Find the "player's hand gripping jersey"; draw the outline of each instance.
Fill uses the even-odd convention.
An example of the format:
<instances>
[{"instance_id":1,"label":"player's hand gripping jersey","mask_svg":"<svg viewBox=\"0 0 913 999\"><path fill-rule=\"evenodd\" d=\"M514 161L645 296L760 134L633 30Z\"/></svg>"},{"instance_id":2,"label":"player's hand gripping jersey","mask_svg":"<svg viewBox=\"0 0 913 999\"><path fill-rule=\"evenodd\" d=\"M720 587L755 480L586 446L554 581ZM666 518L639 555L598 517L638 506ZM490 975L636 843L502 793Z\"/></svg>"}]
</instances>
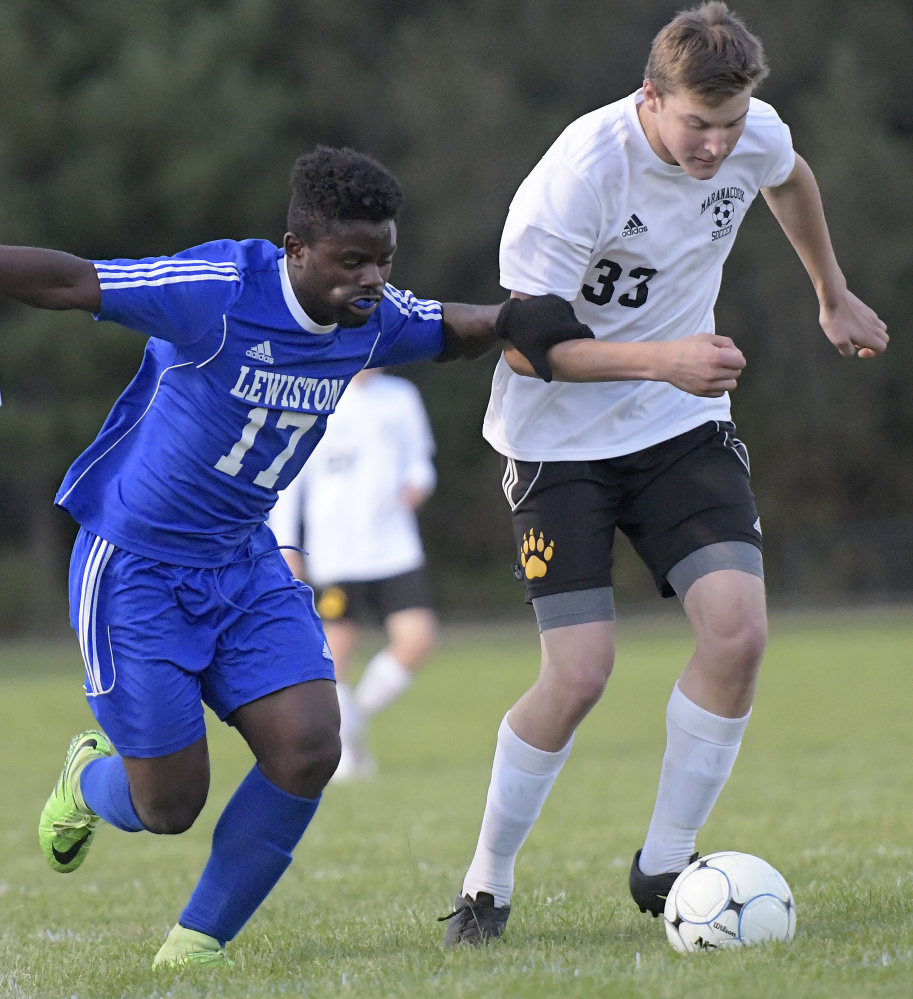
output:
<instances>
[{"instance_id":1,"label":"player's hand gripping jersey","mask_svg":"<svg viewBox=\"0 0 913 999\"><path fill-rule=\"evenodd\" d=\"M325 431L326 423L353 375L364 367L393 365L437 356L444 349L440 303L418 299L387 284L382 303L365 326L354 329L316 326L303 311L290 285L283 251L265 240L227 241L211 242L168 258L95 262L103 291L99 319L113 321L151 336L139 371L113 408L94 443L73 463L56 498L82 526L127 551L165 562L203 568L226 565L265 520L279 491L295 477ZM263 527L265 544L272 537Z\"/></svg>"},{"instance_id":2,"label":"player's hand gripping jersey","mask_svg":"<svg viewBox=\"0 0 913 999\"><path fill-rule=\"evenodd\" d=\"M714 330L713 310L721 280L722 267L746 211L761 188L784 183L796 161L788 129L769 105L752 98L744 133L713 179L702 182L660 159L649 144L636 113L642 91L579 118L566 129L517 190L505 225L500 250L501 286L531 295L556 294L571 302L578 319L589 326L599 340L627 342L672 340ZM502 358L497 366L483 434L500 453L519 460L592 460L632 453L683 433L707 421L730 419L728 395L717 399L695 397L665 382L547 383L514 374Z\"/></svg>"}]
</instances>

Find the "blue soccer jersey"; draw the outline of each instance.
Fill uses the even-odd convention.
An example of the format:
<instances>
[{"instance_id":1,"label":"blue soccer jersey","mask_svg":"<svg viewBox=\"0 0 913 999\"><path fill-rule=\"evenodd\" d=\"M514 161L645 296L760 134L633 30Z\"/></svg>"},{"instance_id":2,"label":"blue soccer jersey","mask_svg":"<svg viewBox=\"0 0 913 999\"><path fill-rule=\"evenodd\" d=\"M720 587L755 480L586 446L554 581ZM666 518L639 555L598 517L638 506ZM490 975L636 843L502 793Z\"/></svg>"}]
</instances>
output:
<instances>
[{"instance_id":1,"label":"blue soccer jersey","mask_svg":"<svg viewBox=\"0 0 913 999\"><path fill-rule=\"evenodd\" d=\"M277 495L297 474L325 431L326 422L353 375L363 368L393 365L437 356L443 349L441 306L386 285L382 302L363 328L318 327L304 312L292 291L283 250L263 240L211 242L170 257L95 262L103 293L98 319L114 321L150 336L140 369L113 408L94 443L71 465L55 501L91 532L128 551L167 563L203 568L226 565L268 515Z\"/></svg>"}]
</instances>

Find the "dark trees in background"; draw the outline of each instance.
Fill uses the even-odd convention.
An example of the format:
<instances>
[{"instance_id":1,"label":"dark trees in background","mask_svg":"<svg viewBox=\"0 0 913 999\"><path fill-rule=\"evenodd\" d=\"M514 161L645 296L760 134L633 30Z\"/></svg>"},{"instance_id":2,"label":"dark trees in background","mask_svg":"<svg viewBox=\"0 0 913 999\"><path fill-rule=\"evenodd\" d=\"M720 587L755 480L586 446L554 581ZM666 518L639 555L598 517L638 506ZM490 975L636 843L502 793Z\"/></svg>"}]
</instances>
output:
<instances>
[{"instance_id":1,"label":"dark trees in background","mask_svg":"<svg viewBox=\"0 0 913 999\"><path fill-rule=\"evenodd\" d=\"M0 242L55 246L93 258L165 255L214 237L282 237L289 170L294 158L319 142L349 145L377 156L400 175L407 196L393 281L423 296L470 301L498 301L497 246L512 191L562 128L576 116L636 89L652 36L682 4L625 0L443 0L422 6L372 0L218 0L137 5L87 0L0 0ZM746 1L731 4L765 41L773 72L758 96L775 104L819 179L837 251L853 289L888 321L893 339L888 355L875 363L840 359L817 328L815 299L801 266L762 203L751 212L730 259L717 316L718 330L735 337L750 363L733 401L740 434L748 443L766 537L771 596L804 600L913 591L913 395L905 385L913 370L913 200L908 193L913 170L913 13L905 0ZM0 302L0 632L46 629L61 622L71 522L50 504L67 465L92 437L139 361L143 338L82 316L46 314ZM423 515L426 537L445 609L491 609L520 599L510 568L514 555L495 455L479 437L493 358L473 364L415 366L406 372L423 388L439 444L440 487ZM622 597L649 594L649 584L622 547L618 583Z\"/></svg>"}]
</instances>

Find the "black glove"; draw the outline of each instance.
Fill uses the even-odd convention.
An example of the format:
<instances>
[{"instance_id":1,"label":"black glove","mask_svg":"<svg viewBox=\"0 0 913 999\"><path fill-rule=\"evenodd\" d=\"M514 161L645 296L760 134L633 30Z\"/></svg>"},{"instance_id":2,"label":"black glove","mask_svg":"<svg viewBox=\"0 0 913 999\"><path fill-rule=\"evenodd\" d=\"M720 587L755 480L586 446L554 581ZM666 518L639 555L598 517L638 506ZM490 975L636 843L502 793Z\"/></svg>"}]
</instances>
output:
<instances>
[{"instance_id":1,"label":"black glove","mask_svg":"<svg viewBox=\"0 0 913 999\"><path fill-rule=\"evenodd\" d=\"M572 305L558 295L550 294L525 299L511 298L502 306L495 323L495 331L498 336L509 341L527 358L537 375L545 382L552 381L552 372L546 356L548 349L561 342L577 339L595 339L591 328L577 320Z\"/></svg>"}]
</instances>

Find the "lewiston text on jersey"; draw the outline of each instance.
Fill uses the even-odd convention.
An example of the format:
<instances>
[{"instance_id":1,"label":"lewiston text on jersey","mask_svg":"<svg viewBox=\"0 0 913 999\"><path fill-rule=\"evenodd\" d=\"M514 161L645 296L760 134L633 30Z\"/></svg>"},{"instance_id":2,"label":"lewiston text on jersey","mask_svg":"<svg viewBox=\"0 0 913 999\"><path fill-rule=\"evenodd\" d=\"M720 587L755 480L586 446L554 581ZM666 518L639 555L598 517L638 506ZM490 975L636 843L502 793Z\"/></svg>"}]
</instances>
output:
<instances>
[{"instance_id":1,"label":"lewiston text on jersey","mask_svg":"<svg viewBox=\"0 0 913 999\"><path fill-rule=\"evenodd\" d=\"M326 422L353 375L363 368L394 365L438 356L444 345L440 304L387 285L380 305L366 325L357 329L318 326L304 313L291 288L283 250L263 240L210 242L170 257L95 262L102 288L102 304L97 319L113 321L150 336L138 373L116 403L94 442L69 469L55 500L84 527L125 550L167 563L206 568L230 563L266 519L277 494L298 473L325 431Z\"/></svg>"}]
</instances>

